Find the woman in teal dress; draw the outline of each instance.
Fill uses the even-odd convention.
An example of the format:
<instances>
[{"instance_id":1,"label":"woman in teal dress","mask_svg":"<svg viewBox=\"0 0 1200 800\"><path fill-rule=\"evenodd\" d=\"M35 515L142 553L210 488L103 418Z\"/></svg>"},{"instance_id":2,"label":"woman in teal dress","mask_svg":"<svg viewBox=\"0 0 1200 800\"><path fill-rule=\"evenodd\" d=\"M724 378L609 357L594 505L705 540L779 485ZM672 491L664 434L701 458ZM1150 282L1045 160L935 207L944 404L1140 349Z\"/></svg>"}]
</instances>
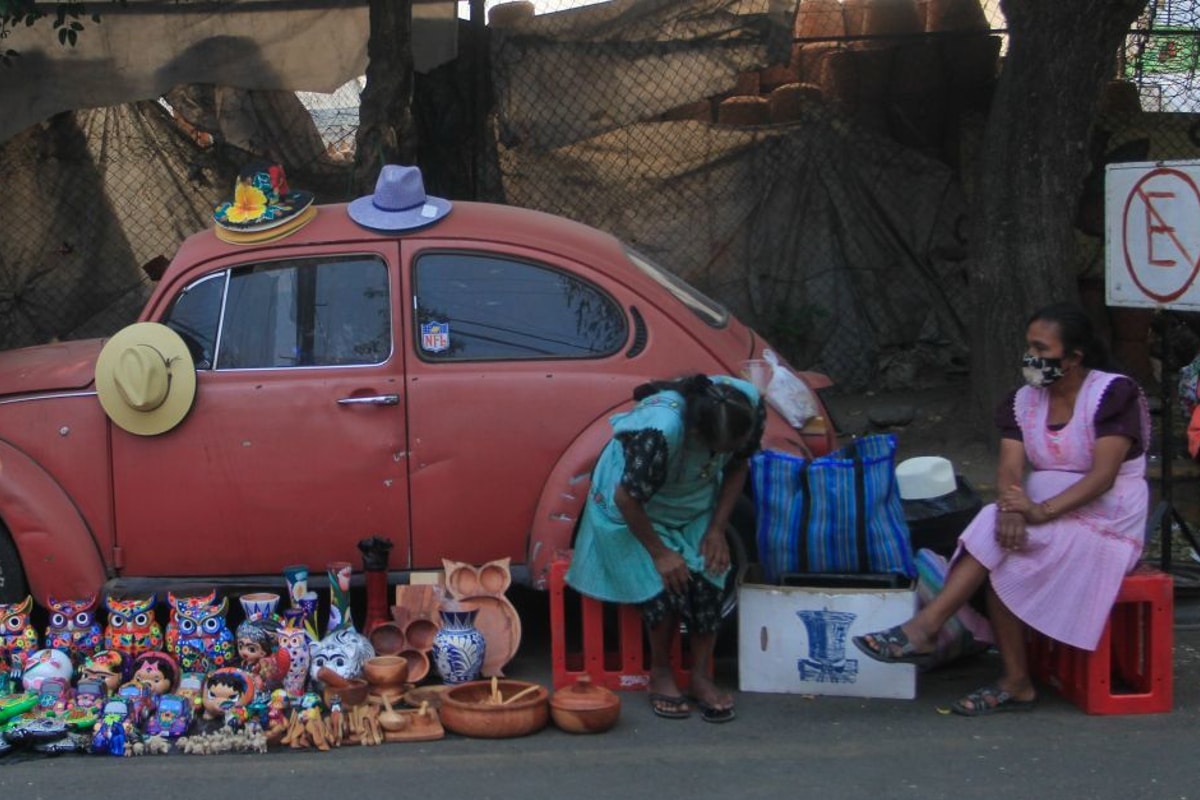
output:
<instances>
[{"instance_id":1,"label":"woman in teal dress","mask_svg":"<svg viewBox=\"0 0 1200 800\"><path fill-rule=\"evenodd\" d=\"M748 382L725 376L695 375L673 381L655 381L638 387L633 394L638 404L632 411L612 417L614 434L596 465L566 581L580 593L603 601L638 604L649 633L651 658L649 693L652 708L657 715L674 719L689 717L692 709L676 683L669 659L671 639L685 620L691 637L691 696L707 721L724 722L734 718L732 695L713 684L711 669L724 582L731 561L724 530L745 484L749 457L758 449L765 423L765 407L758 391Z\"/></svg>"}]
</instances>

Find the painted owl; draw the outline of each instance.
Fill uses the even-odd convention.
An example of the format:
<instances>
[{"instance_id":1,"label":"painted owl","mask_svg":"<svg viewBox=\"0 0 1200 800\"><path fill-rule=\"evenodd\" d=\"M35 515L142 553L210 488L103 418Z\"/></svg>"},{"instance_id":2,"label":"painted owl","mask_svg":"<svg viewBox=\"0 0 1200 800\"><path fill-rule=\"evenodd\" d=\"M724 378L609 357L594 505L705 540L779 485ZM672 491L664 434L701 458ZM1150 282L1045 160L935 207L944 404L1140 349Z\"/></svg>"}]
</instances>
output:
<instances>
[{"instance_id":1,"label":"painted owl","mask_svg":"<svg viewBox=\"0 0 1200 800\"><path fill-rule=\"evenodd\" d=\"M278 653L287 653L287 667L281 683L289 698L296 699L305 694L310 660L310 639L302 622L290 617L276 633L279 644Z\"/></svg>"},{"instance_id":2,"label":"painted owl","mask_svg":"<svg viewBox=\"0 0 1200 800\"><path fill-rule=\"evenodd\" d=\"M108 619L104 634L104 649L122 651L134 659L143 652L161 650L165 649L162 629L155 616L156 595L152 594L147 598L137 598L125 599L105 598L105 606L108 612Z\"/></svg>"},{"instance_id":3,"label":"painted owl","mask_svg":"<svg viewBox=\"0 0 1200 800\"><path fill-rule=\"evenodd\" d=\"M102 641L102 628L95 619L94 612L98 597L94 594L84 600L59 600L51 596L46 599L50 614L45 636L47 647L65 652L69 654L75 667L81 665L86 658L94 654Z\"/></svg>"},{"instance_id":4,"label":"painted owl","mask_svg":"<svg viewBox=\"0 0 1200 800\"><path fill-rule=\"evenodd\" d=\"M26 659L34 652L40 649L38 633L30 621L30 613L33 607L33 597L27 596L22 602L13 604L0 604L0 665L6 671L13 668L23 668Z\"/></svg>"},{"instance_id":5,"label":"painted owl","mask_svg":"<svg viewBox=\"0 0 1200 800\"><path fill-rule=\"evenodd\" d=\"M172 608L171 618L166 631L167 650L178 658L182 671L206 673L218 668L234 665L236 660L235 635L228 627L225 616L228 608L228 597L216 603L216 589L207 595L196 597L176 597L168 592L168 599Z\"/></svg>"}]
</instances>

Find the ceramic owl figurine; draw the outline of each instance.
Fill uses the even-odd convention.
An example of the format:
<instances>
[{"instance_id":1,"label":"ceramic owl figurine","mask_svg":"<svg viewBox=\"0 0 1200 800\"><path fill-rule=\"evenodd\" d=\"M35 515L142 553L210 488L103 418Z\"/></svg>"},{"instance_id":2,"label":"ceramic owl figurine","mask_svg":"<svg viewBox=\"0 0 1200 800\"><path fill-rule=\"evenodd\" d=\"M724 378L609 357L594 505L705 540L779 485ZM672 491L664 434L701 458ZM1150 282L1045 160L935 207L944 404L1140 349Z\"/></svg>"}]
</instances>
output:
<instances>
[{"instance_id":1,"label":"ceramic owl figurine","mask_svg":"<svg viewBox=\"0 0 1200 800\"><path fill-rule=\"evenodd\" d=\"M104 649L125 652L132 660L145 651L163 651L164 643L162 629L155 616L156 595L152 594L147 598L136 598L126 599L106 598L105 605L108 612L108 618L104 633Z\"/></svg>"},{"instance_id":2,"label":"ceramic owl figurine","mask_svg":"<svg viewBox=\"0 0 1200 800\"><path fill-rule=\"evenodd\" d=\"M33 607L33 597L27 596L23 601L13 604L0 604L0 666L5 672L14 668L22 668L27 658L40 648L38 635L30 620L30 613Z\"/></svg>"},{"instance_id":3,"label":"ceramic owl figurine","mask_svg":"<svg viewBox=\"0 0 1200 800\"><path fill-rule=\"evenodd\" d=\"M216 602L216 589L207 595L196 597L176 597L168 592L168 599L172 608L171 618L166 631L167 650L178 658L182 671L206 673L219 668L236 664L235 635L227 626L226 617L228 597Z\"/></svg>"},{"instance_id":4,"label":"ceramic owl figurine","mask_svg":"<svg viewBox=\"0 0 1200 800\"><path fill-rule=\"evenodd\" d=\"M68 653L76 667L80 666L86 658L94 654L102 641L102 630L94 615L98 597L94 594L84 600L59 600L51 596L47 598L47 605L50 613L45 638L47 647Z\"/></svg>"},{"instance_id":5,"label":"ceramic owl figurine","mask_svg":"<svg viewBox=\"0 0 1200 800\"><path fill-rule=\"evenodd\" d=\"M287 657L287 667L282 680L283 688L289 698L297 699L305 694L307 686L308 670L310 662L310 639L302 620L291 617L285 620L284 625L277 630L278 653L285 653Z\"/></svg>"}]
</instances>

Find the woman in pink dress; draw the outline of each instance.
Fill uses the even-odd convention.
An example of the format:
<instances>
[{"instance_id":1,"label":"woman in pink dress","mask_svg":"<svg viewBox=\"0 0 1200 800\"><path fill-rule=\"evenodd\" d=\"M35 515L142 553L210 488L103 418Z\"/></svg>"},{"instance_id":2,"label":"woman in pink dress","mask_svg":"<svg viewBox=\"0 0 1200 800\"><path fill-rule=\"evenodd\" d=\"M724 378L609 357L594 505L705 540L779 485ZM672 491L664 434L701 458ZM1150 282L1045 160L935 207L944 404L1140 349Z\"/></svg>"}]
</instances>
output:
<instances>
[{"instance_id":1,"label":"woman in pink dress","mask_svg":"<svg viewBox=\"0 0 1200 800\"><path fill-rule=\"evenodd\" d=\"M942 593L907 622L891 629L853 638L856 646L870 658L889 663L930 663L938 629L983 586L1002 664L1002 674L996 682L958 699L952 710L968 716L1032 709L1037 695L1028 671L1024 632L1027 625L1054 639L1085 650L1095 650L1124 576L1137 565L1143 546L1149 494L1144 475L1150 424L1144 394L1130 378L1100 370L1106 359L1084 311L1071 304L1057 304L1035 312L1027 327L1023 372L1027 384L1009 396L996 412L1001 441L997 480L998 502L984 507L962 534Z\"/></svg>"}]
</instances>

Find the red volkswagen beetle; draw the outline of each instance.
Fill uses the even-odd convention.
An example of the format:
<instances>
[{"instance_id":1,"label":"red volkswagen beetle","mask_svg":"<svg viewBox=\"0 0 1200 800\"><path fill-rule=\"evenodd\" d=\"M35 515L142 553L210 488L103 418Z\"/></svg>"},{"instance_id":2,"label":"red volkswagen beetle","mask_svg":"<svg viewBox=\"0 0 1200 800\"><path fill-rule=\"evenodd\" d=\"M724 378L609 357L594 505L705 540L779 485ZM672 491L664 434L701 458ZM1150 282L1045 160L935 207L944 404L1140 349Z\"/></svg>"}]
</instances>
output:
<instances>
[{"instance_id":1,"label":"red volkswagen beetle","mask_svg":"<svg viewBox=\"0 0 1200 800\"><path fill-rule=\"evenodd\" d=\"M184 339L194 367L160 390L188 394L177 418L163 430L131 432L106 416L94 377L103 341L73 341L0 353L0 602L23 597L28 588L38 600L206 582L222 586L280 584L283 565L350 560L364 537L391 538L393 572L440 567L443 558L474 563L511 557L515 581L543 588L555 553L569 547L594 461L609 436L608 416L629 406L632 388L643 381L693 372L738 374L745 359L760 358L767 342L715 303L608 234L565 219L514 207L460 202L438 224L402 235L374 233L351 222L344 205L321 206L312 222L288 236L255 244L229 244L208 231L189 237L163 275L139 320L164 324ZM820 424L798 431L772 411L765 447L818 454L830 450L833 433ZM828 383L822 375L799 374L813 389ZM743 515L737 523L752 544L753 532Z\"/></svg>"}]
</instances>

